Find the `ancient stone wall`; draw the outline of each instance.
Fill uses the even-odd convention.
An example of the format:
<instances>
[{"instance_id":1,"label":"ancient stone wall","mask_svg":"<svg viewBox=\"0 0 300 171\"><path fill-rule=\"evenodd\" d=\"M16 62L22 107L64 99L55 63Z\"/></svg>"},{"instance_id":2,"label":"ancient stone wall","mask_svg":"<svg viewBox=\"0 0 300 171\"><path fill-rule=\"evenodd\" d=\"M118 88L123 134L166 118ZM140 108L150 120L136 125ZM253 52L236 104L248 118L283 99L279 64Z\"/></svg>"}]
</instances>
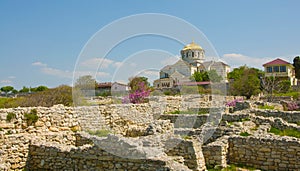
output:
<instances>
[{"instance_id":1,"label":"ancient stone wall","mask_svg":"<svg viewBox=\"0 0 300 171\"><path fill-rule=\"evenodd\" d=\"M300 121L300 112L298 111L284 111L270 110L254 109L252 109L251 112L256 113L254 114L258 116L269 117L277 117L281 118L286 121L292 123L297 123L297 121Z\"/></svg>"},{"instance_id":2,"label":"ancient stone wall","mask_svg":"<svg viewBox=\"0 0 300 171\"><path fill-rule=\"evenodd\" d=\"M207 166L216 166L227 167L227 162L228 144L228 136L226 137L222 137L216 140L216 141L202 147L204 158L205 156L205 162Z\"/></svg>"},{"instance_id":3,"label":"ancient stone wall","mask_svg":"<svg viewBox=\"0 0 300 171\"><path fill-rule=\"evenodd\" d=\"M168 171L174 169L169 164L170 160L162 160L162 156L160 159L154 158L150 159L132 159L115 156L103 150L97 146L86 145L81 147L67 147L63 145L59 144L47 143L42 144L38 143L36 144L31 144L29 148L29 157L27 161L27 170L64 170L68 171L85 170L130 170L134 171L141 170L157 171L155 170L164 171Z\"/></svg>"},{"instance_id":4,"label":"ancient stone wall","mask_svg":"<svg viewBox=\"0 0 300 171\"><path fill-rule=\"evenodd\" d=\"M172 139L168 139L165 144L165 152L170 156L182 156L184 159L184 164L189 168L193 170L205 170L205 162L201 147L202 146L198 141L194 140L187 140L183 141L182 139L174 138L170 138Z\"/></svg>"},{"instance_id":5,"label":"ancient stone wall","mask_svg":"<svg viewBox=\"0 0 300 171\"><path fill-rule=\"evenodd\" d=\"M3 161L0 161L0 170L22 170L25 166L28 155L29 150L29 146L32 140L33 141L41 141L54 142L67 145L74 145L75 139L75 138L72 132L68 131L52 132L38 133L38 131L33 131L30 133L24 133L5 135L2 134L0 140L1 147L0 148L0 159Z\"/></svg>"},{"instance_id":6,"label":"ancient stone wall","mask_svg":"<svg viewBox=\"0 0 300 171\"><path fill-rule=\"evenodd\" d=\"M294 129L300 131L300 126L296 124L289 123L282 119L278 117L269 117L257 116L253 116L252 119L257 125L261 125L267 123L273 127L274 127L281 130L290 129Z\"/></svg>"},{"instance_id":7,"label":"ancient stone wall","mask_svg":"<svg viewBox=\"0 0 300 171\"><path fill-rule=\"evenodd\" d=\"M299 139L286 137L280 137L276 138L272 137L267 138L259 137L244 137L236 136L228 138L229 144L229 162L231 163L242 164L265 170L298 170L300 167L299 159L300 157L300 143Z\"/></svg>"},{"instance_id":8,"label":"ancient stone wall","mask_svg":"<svg viewBox=\"0 0 300 171\"><path fill-rule=\"evenodd\" d=\"M174 128L201 128L201 126L209 120L214 119L212 118L208 118L209 116L209 114L200 114L202 115L194 114L164 114L160 116L160 119L166 120L170 120L174 125ZM238 113L234 114L222 114L222 121L232 122L236 122L241 121L244 119L249 119L250 115L247 113Z\"/></svg>"},{"instance_id":9,"label":"ancient stone wall","mask_svg":"<svg viewBox=\"0 0 300 171\"><path fill-rule=\"evenodd\" d=\"M136 105L130 104L128 105L109 105L97 106L71 107L66 107L61 105L57 105L49 108L43 107L14 108L6 109L0 109L0 144L4 144L0 146L0 170L19 169L24 168L26 159L28 154L28 148L31 141L34 140L60 142L58 143L73 145L75 144L73 131L84 130L92 130L109 129L116 133L121 133L125 135L132 135L136 136L140 134L144 135L149 125L152 124L152 126L148 133L153 133L157 132L172 131L172 124L168 121L153 121L153 117L151 116L152 110L149 104ZM37 122L29 124L26 119L25 114L30 113L32 109L36 109L38 118ZM15 117L8 121L6 116L10 113L14 113Z\"/></svg>"}]
</instances>

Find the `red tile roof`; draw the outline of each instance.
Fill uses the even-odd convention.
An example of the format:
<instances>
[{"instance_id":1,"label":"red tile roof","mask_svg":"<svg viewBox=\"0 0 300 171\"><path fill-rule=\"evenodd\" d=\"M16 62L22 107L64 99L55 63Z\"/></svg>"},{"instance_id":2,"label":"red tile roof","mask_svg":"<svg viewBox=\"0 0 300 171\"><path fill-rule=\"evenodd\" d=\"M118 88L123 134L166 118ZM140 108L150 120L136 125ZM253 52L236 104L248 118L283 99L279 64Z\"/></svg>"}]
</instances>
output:
<instances>
[{"instance_id":1,"label":"red tile roof","mask_svg":"<svg viewBox=\"0 0 300 171\"><path fill-rule=\"evenodd\" d=\"M263 64L263 66L270 65L279 65L290 64L290 63L279 58L276 59L267 63Z\"/></svg>"},{"instance_id":2,"label":"red tile roof","mask_svg":"<svg viewBox=\"0 0 300 171\"><path fill-rule=\"evenodd\" d=\"M100 83L98 84L98 88L109 88L113 85L112 84L111 82L103 82L105 83Z\"/></svg>"}]
</instances>

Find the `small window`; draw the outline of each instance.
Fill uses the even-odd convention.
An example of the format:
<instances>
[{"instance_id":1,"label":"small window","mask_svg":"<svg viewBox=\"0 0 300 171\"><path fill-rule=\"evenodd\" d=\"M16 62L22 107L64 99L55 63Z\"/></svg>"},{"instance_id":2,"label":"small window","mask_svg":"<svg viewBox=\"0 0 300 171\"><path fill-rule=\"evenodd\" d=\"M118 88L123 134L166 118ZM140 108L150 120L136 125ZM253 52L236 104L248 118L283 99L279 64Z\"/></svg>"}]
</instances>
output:
<instances>
[{"instance_id":1,"label":"small window","mask_svg":"<svg viewBox=\"0 0 300 171\"><path fill-rule=\"evenodd\" d=\"M272 67L268 67L266 68L267 72L268 73L274 72L272 70Z\"/></svg>"},{"instance_id":2,"label":"small window","mask_svg":"<svg viewBox=\"0 0 300 171\"><path fill-rule=\"evenodd\" d=\"M280 66L280 72L286 72L286 66Z\"/></svg>"},{"instance_id":3,"label":"small window","mask_svg":"<svg viewBox=\"0 0 300 171\"><path fill-rule=\"evenodd\" d=\"M194 57L194 52L192 52L192 57Z\"/></svg>"},{"instance_id":4,"label":"small window","mask_svg":"<svg viewBox=\"0 0 300 171\"><path fill-rule=\"evenodd\" d=\"M279 72L279 66L274 66L273 68L274 72Z\"/></svg>"}]
</instances>

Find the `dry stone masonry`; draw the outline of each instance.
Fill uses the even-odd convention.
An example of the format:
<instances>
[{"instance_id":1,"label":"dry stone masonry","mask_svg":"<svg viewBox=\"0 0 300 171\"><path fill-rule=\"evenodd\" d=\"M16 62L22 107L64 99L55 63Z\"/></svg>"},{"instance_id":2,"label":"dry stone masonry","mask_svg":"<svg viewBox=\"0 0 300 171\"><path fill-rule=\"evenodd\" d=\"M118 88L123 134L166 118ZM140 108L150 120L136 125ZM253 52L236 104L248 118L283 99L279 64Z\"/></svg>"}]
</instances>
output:
<instances>
[{"instance_id":1,"label":"dry stone masonry","mask_svg":"<svg viewBox=\"0 0 300 171\"><path fill-rule=\"evenodd\" d=\"M289 112L274 110L263 110L254 108L259 102L239 102L239 107L230 112L224 109L225 105L216 99L226 101L243 98L241 97L225 97L219 96L215 97L204 95L190 95L188 96L174 96L151 97L149 103L143 104L114 104L103 102L98 106L66 107L62 105L58 105L51 107L37 107L0 109L0 170L62 170L181 170L204 170L215 167L225 167L229 164L241 164L265 170L300 170L300 142L299 138L277 136L268 132L272 126L280 130L289 129L300 130L300 112ZM29 123L25 116L33 110L37 111L38 120L34 123ZM101 130L109 130L110 134L103 137L89 135L86 131L98 131ZM175 111L195 111L195 114L168 114ZM198 108L209 111L206 114L196 114ZM8 119L7 116L10 112L12 117Z\"/></svg>"}]
</instances>

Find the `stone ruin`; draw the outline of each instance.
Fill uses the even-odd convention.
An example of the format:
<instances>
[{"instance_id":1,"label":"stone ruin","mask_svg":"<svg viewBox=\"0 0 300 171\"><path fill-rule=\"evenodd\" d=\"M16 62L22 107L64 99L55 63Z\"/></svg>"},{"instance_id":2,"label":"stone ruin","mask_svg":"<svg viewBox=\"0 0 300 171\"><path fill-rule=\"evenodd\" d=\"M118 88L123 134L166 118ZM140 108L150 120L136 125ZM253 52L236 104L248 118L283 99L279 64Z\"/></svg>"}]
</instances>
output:
<instances>
[{"instance_id":1,"label":"stone ruin","mask_svg":"<svg viewBox=\"0 0 300 171\"><path fill-rule=\"evenodd\" d=\"M39 107L0 109L0 170L130 170L205 170L209 168L225 168L229 164L240 164L264 170L300 170L300 139L291 137L279 136L269 133L271 126L280 129L295 129L300 131L300 112L287 112L275 110L263 110L255 108L250 101L239 106L243 108L230 113L219 105L220 110L211 110L219 106L208 96L199 96L176 97L156 97L146 104L108 104L97 106L67 107L58 105L49 108ZM38 112L38 121L31 125L26 121L25 114L29 112L35 108ZM168 114L175 111L186 111L192 109L208 109L208 114ZM88 134L87 131L103 130L110 130L111 134L103 137ZM15 117L10 121L6 121L7 113L14 113ZM226 100L241 97L221 97ZM249 133L249 136L240 136L245 132Z\"/></svg>"}]
</instances>

